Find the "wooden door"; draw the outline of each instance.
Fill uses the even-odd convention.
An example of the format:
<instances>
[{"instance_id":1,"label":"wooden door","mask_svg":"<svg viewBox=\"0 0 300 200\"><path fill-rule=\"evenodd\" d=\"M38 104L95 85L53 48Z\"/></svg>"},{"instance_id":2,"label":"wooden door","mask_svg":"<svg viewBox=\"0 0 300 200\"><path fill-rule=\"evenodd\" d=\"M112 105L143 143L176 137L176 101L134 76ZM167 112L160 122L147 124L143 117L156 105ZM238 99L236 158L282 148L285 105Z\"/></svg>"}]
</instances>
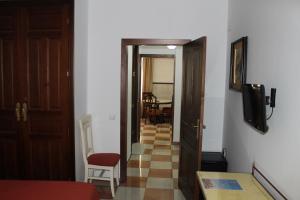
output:
<instances>
[{"instance_id":1,"label":"wooden door","mask_svg":"<svg viewBox=\"0 0 300 200\"><path fill-rule=\"evenodd\" d=\"M17 59L19 51L17 46L18 40L18 24L17 20L19 17L15 7L5 8L0 7L0 179L5 178L18 178L21 172L18 167L20 158L20 139L21 139L19 123L16 116L17 103L20 99L18 91L19 86L18 75L19 60ZM19 103L17 109L21 109Z\"/></svg>"},{"instance_id":2,"label":"wooden door","mask_svg":"<svg viewBox=\"0 0 300 200\"><path fill-rule=\"evenodd\" d=\"M133 45L132 65L132 95L132 106L131 115L132 113L131 122L131 144L139 141L140 123L140 108L139 83L139 62L139 46L135 45L134 47Z\"/></svg>"},{"instance_id":3,"label":"wooden door","mask_svg":"<svg viewBox=\"0 0 300 200\"><path fill-rule=\"evenodd\" d=\"M46 179L67 179L71 177L72 170L70 170L73 157L70 150L72 146L69 127L70 121L70 108L69 61L68 39L69 31L69 10L68 6L56 5L58 6L32 6L22 9L24 29L22 37L23 41L21 48L24 48L25 58L22 72L24 80L22 98L22 110L24 126L24 151L26 158L25 174L27 178Z\"/></svg>"},{"instance_id":4,"label":"wooden door","mask_svg":"<svg viewBox=\"0 0 300 200\"><path fill-rule=\"evenodd\" d=\"M70 6L65 4L39 5L28 4L13 8L18 15L17 22L18 26L17 35L18 40L15 44L18 50L16 56L11 60L18 63L18 68L14 72L18 78L16 88L17 98L11 102L13 106L11 113L15 114L15 108L16 102L20 102L20 121L10 126L19 134L17 149L19 151L17 168L22 172L18 177L29 179L53 179L57 180L64 179L73 179L74 173L73 138L71 132L72 109L70 71L70 27ZM7 142L1 145L0 149L7 145ZM7 155L7 151L2 154ZM4 162L3 166L8 165Z\"/></svg>"},{"instance_id":5,"label":"wooden door","mask_svg":"<svg viewBox=\"0 0 300 200\"><path fill-rule=\"evenodd\" d=\"M179 178L179 186L183 193L186 199L193 199L195 194L194 188L195 186L195 179L196 171L200 169L201 165L202 132L203 126L204 101L205 79L205 67L206 45L206 36L197 40L191 42L183 46L183 79L182 96L181 119L180 144Z\"/></svg>"}]
</instances>

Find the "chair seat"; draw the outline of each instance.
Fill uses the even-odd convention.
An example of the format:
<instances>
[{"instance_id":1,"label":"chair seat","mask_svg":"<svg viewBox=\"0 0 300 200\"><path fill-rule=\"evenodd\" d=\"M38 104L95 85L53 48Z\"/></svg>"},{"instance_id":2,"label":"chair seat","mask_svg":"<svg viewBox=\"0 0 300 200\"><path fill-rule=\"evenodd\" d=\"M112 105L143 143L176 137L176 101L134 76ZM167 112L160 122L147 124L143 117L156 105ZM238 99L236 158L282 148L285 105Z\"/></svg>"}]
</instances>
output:
<instances>
[{"instance_id":1,"label":"chair seat","mask_svg":"<svg viewBox=\"0 0 300 200\"><path fill-rule=\"evenodd\" d=\"M113 166L117 165L117 164L120 159L120 155L115 153L96 153L91 155L86 159L88 160L88 164L102 166Z\"/></svg>"}]
</instances>

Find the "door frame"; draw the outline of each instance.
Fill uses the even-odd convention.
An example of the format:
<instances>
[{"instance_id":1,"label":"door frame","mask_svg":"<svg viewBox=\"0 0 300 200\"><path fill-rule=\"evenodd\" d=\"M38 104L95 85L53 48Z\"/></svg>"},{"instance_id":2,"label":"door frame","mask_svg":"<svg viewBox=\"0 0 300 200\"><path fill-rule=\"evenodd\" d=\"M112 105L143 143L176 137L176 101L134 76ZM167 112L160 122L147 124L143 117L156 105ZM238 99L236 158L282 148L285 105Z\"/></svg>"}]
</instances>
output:
<instances>
[{"instance_id":1,"label":"door frame","mask_svg":"<svg viewBox=\"0 0 300 200\"><path fill-rule=\"evenodd\" d=\"M74 123L75 125L74 116L74 7L75 3L74 0L42 0L44 1L38 0L0 0L0 6L16 6L39 5L54 5L67 4L70 6L70 10L68 18L69 24L68 47L68 51L69 55L67 59L69 60L68 73L69 71L69 87L67 92L69 100L69 106L67 115L68 125L68 133L70 144L70 149L68 149L70 157L69 160L71 168L70 169L70 175L69 180L75 181L75 146Z\"/></svg>"},{"instance_id":2,"label":"door frame","mask_svg":"<svg viewBox=\"0 0 300 200\"><path fill-rule=\"evenodd\" d=\"M121 86L120 103L120 176L121 182L126 181L127 175L127 107L128 101L127 103L128 71L128 65L127 61L128 57L127 46L130 45L151 45L155 46L166 45L176 45L181 46L191 41L192 40L186 39L127 39L125 38L121 40L121 82L120 88Z\"/></svg>"}]
</instances>

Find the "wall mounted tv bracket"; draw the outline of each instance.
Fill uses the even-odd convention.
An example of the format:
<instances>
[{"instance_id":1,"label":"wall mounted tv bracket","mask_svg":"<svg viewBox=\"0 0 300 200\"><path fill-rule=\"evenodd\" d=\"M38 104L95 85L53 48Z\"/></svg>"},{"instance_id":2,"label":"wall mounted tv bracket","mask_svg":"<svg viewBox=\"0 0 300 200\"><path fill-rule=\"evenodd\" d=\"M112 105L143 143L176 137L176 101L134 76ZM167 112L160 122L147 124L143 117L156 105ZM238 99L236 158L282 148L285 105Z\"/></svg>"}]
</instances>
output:
<instances>
[{"instance_id":1,"label":"wall mounted tv bracket","mask_svg":"<svg viewBox=\"0 0 300 200\"><path fill-rule=\"evenodd\" d=\"M270 96L266 96L266 105L270 105L270 106L272 109L271 113L269 117L267 117L267 120L270 119L273 113L273 109L275 106L276 92L276 88L271 88L271 92Z\"/></svg>"}]
</instances>

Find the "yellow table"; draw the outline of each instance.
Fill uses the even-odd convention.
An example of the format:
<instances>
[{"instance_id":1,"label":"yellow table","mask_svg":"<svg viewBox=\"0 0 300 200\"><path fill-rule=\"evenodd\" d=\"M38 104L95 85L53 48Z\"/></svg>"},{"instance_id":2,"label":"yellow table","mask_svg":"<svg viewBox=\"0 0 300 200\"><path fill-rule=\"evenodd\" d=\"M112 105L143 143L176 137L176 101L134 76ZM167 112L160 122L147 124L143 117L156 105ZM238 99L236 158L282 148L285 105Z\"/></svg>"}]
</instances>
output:
<instances>
[{"instance_id":1,"label":"yellow table","mask_svg":"<svg viewBox=\"0 0 300 200\"><path fill-rule=\"evenodd\" d=\"M252 174L242 173L237 173L215 172L211 172L197 171L197 177L200 184L200 188L202 192L205 199L208 200L268 200L273 199L255 178ZM242 189L240 190L218 189L206 189L203 182L203 179L225 179L236 180Z\"/></svg>"}]
</instances>

